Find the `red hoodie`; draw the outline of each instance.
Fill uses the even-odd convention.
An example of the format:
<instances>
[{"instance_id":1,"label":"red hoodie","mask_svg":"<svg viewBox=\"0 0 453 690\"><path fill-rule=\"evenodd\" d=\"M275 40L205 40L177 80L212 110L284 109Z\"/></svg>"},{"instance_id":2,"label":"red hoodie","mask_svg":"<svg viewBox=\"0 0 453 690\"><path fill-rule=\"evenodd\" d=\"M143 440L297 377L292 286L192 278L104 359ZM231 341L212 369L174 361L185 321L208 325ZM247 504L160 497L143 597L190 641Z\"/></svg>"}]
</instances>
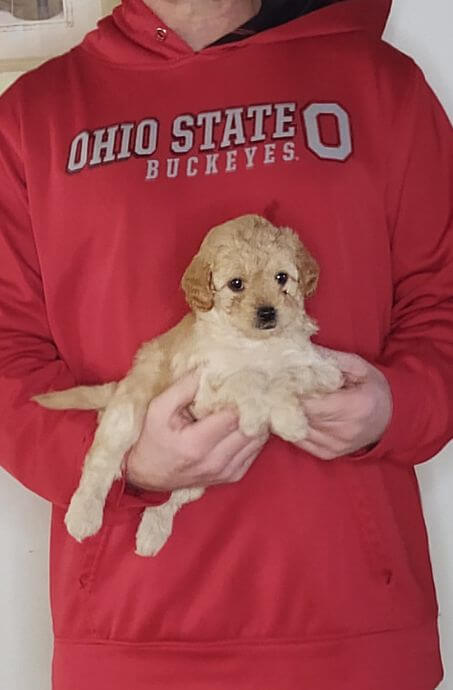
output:
<instances>
[{"instance_id":1,"label":"red hoodie","mask_svg":"<svg viewBox=\"0 0 453 690\"><path fill-rule=\"evenodd\" d=\"M435 595L414 465L433 456L451 437L453 402L453 257L451 225L452 133L444 113L413 62L380 40L390 0L345 0L250 38L194 52L138 0L127 0L78 47L21 78L0 100L0 282L1 464L24 484L53 503L51 542L51 598L56 641L53 671L54 690L432 690L441 679ZM370 452L325 463L274 437L239 484L213 488L177 516L173 537L155 559L134 555L134 537L143 507L165 501L168 494L134 492L119 481L110 492L103 531L79 545L69 537L62 522L96 424L94 412L49 412L28 401L34 393L123 377L139 344L173 325L187 309L178 284L182 273L209 227L244 213L258 213L296 229L322 266L320 288L307 307L320 324L319 343L360 354L386 373L394 396L394 415L384 438Z\"/></svg>"}]
</instances>

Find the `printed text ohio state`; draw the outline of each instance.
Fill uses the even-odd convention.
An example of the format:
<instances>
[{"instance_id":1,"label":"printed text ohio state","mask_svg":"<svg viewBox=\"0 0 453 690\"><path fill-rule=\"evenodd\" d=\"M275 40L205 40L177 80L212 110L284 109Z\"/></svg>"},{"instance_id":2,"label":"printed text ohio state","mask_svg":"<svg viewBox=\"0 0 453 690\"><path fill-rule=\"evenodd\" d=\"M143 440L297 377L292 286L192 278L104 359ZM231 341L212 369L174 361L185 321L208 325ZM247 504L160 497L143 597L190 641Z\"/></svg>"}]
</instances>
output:
<instances>
[{"instance_id":1,"label":"printed text ohio state","mask_svg":"<svg viewBox=\"0 0 453 690\"><path fill-rule=\"evenodd\" d=\"M93 130L84 130L75 136L69 148L67 167L68 173L77 173L87 169L132 159L144 159L144 179L152 181L162 178L193 177L235 172L241 169L251 169L258 165L266 166L298 160L305 154L314 155L321 159L342 162L346 161L352 153L352 133L350 117L345 109L337 103L313 102L300 109L295 101L270 104L258 104L205 111L195 114L185 113L177 116L166 126L156 117L147 117L137 122L128 122L106 125Z\"/></svg>"}]
</instances>

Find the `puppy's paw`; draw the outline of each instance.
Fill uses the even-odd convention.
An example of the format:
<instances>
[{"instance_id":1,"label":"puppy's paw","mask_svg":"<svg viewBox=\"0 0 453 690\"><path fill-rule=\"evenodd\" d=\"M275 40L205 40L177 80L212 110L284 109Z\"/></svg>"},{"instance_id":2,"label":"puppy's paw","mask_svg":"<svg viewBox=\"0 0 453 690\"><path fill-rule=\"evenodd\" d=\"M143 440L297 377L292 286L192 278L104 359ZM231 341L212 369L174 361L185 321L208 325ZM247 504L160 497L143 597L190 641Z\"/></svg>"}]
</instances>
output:
<instances>
[{"instance_id":1,"label":"puppy's paw","mask_svg":"<svg viewBox=\"0 0 453 690\"><path fill-rule=\"evenodd\" d=\"M301 408L296 405L280 405L273 408L271 412L271 429L274 434L285 440L293 443L302 441L306 437L308 430L308 422Z\"/></svg>"},{"instance_id":2,"label":"puppy's paw","mask_svg":"<svg viewBox=\"0 0 453 690\"><path fill-rule=\"evenodd\" d=\"M345 377L334 360L330 358L322 359L322 365L314 369L314 375L315 383L314 387L315 391L319 393L334 392L340 389L345 383Z\"/></svg>"},{"instance_id":3,"label":"puppy's paw","mask_svg":"<svg viewBox=\"0 0 453 690\"><path fill-rule=\"evenodd\" d=\"M266 414L266 416L258 417L254 415L249 415L243 416L241 415L239 423L239 427L241 432L246 436L251 438L256 437L265 433L267 426L268 418Z\"/></svg>"},{"instance_id":4,"label":"puppy's paw","mask_svg":"<svg viewBox=\"0 0 453 690\"><path fill-rule=\"evenodd\" d=\"M147 508L143 516L136 535L136 549L135 553L140 556L156 556L166 543L172 532L174 512L167 504L154 508Z\"/></svg>"},{"instance_id":5,"label":"puppy's paw","mask_svg":"<svg viewBox=\"0 0 453 690\"><path fill-rule=\"evenodd\" d=\"M103 519L103 512L104 506L102 501L92 496L77 491L73 496L68 509L64 520L68 531L71 536L79 542L83 541L86 538L92 536L98 532L102 525Z\"/></svg>"},{"instance_id":6,"label":"puppy's paw","mask_svg":"<svg viewBox=\"0 0 453 690\"><path fill-rule=\"evenodd\" d=\"M256 437L266 432L269 421L269 406L259 399L253 399L244 403L238 404L239 412L239 427L242 433L248 437Z\"/></svg>"}]
</instances>

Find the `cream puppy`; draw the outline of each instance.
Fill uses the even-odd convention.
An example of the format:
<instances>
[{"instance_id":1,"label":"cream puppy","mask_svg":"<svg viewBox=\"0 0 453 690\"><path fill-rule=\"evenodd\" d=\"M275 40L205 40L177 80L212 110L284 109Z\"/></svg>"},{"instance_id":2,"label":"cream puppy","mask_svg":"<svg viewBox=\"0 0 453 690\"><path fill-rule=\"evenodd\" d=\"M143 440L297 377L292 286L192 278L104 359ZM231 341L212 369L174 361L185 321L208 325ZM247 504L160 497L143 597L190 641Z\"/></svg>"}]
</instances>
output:
<instances>
[{"instance_id":1,"label":"cream puppy","mask_svg":"<svg viewBox=\"0 0 453 690\"><path fill-rule=\"evenodd\" d=\"M191 411L197 419L226 406L237 408L240 428L246 436L254 436L267 429L284 440L295 442L303 440L307 432L307 423L300 402L302 396L332 392L343 386L343 377L335 362L319 352L309 339L317 330L316 324L305 312L303 300L315 291L319 273L318 265L291 229L276 227L260 216L246 215L212 228L183 276L182 286L191 310L174 328L144 344L137 353L132 367L123 380L98 386L85 386L36 396L33 400L51 409L98 409L102 412L93 443L86 457L79 487L73 496L65 518L68 532L80 542L101 528L105 500L113 482L121 476L125 454L138 439L149 403L178 378L196 367L200 372L200 383ZM136 553L144 556L157 554L171 534L174 515L182 505L200 498L204 489L176 489L165 504L145 509L137 534Z\"/></svg>"}]
</instances>

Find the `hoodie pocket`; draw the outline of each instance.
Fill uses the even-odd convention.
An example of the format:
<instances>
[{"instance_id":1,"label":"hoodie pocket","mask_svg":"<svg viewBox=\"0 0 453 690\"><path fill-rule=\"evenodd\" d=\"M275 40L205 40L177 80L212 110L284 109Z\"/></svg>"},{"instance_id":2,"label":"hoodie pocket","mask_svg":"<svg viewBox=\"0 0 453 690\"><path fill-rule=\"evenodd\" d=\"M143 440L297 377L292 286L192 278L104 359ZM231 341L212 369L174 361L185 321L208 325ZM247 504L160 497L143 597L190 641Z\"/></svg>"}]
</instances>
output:
<instances>
[{"instance_id":1,"label":"hoodie pocket","mask_svg":"<svg viewBox=\"0 0 453 690\"><path fill-rule=\"evenodd\" d=\"M403 626L414 624L420 621L423 616L426 600L423 590L423 586L413 566L405 536L399 527L397 511L417 510L418 507L403 504L397 507L393 504L386 488L382 466L375 462L369 463L364 460L345 461L345 486L347 490L347 499L356 524L365 557L367 561L371 577L381 581L387 588L389 595L389 611L397 624ZM421 515L411 515L418 520Z\"/></svg>"},{"instance_id":2,"label":"hoodie pocket","mask_svg":"<svg viewBox=\"0 0 453 690\"><path fill-rule=\"evenodd\" d=\"M366 468L360 467L356 464L352 464L345 474L347 481L345 485L348 501L355 519L361 542L370 570L371 576L382 579L386 584L390 585L393 579L396 565L391 542L387 533L388 527L388 519L383 510L382 503L379 497L381 493L379 473L374 472L375 468Z\"/></svg>"},{"instance_id":3,"label":"hoodie pocket","mask_svg":"<svg viewBox=\"0 0 453 690\"><path fill-rule=\"evenodd\" d=\"M305 458L295 448L291 458L265 454L239 484L209 489L201 500L187 506L177 515L171 539L156 558L143 558L134 554L135 534L141 515L133 510L122 523L105 525L91 569L87 604L95 638L146 643L159 641L274 640L338 638L412 626L426 619L426 596L408 557L405 538L398 526L379 466L365 462L342 460L329 464Z\"/></svg>"}]
</instances>

